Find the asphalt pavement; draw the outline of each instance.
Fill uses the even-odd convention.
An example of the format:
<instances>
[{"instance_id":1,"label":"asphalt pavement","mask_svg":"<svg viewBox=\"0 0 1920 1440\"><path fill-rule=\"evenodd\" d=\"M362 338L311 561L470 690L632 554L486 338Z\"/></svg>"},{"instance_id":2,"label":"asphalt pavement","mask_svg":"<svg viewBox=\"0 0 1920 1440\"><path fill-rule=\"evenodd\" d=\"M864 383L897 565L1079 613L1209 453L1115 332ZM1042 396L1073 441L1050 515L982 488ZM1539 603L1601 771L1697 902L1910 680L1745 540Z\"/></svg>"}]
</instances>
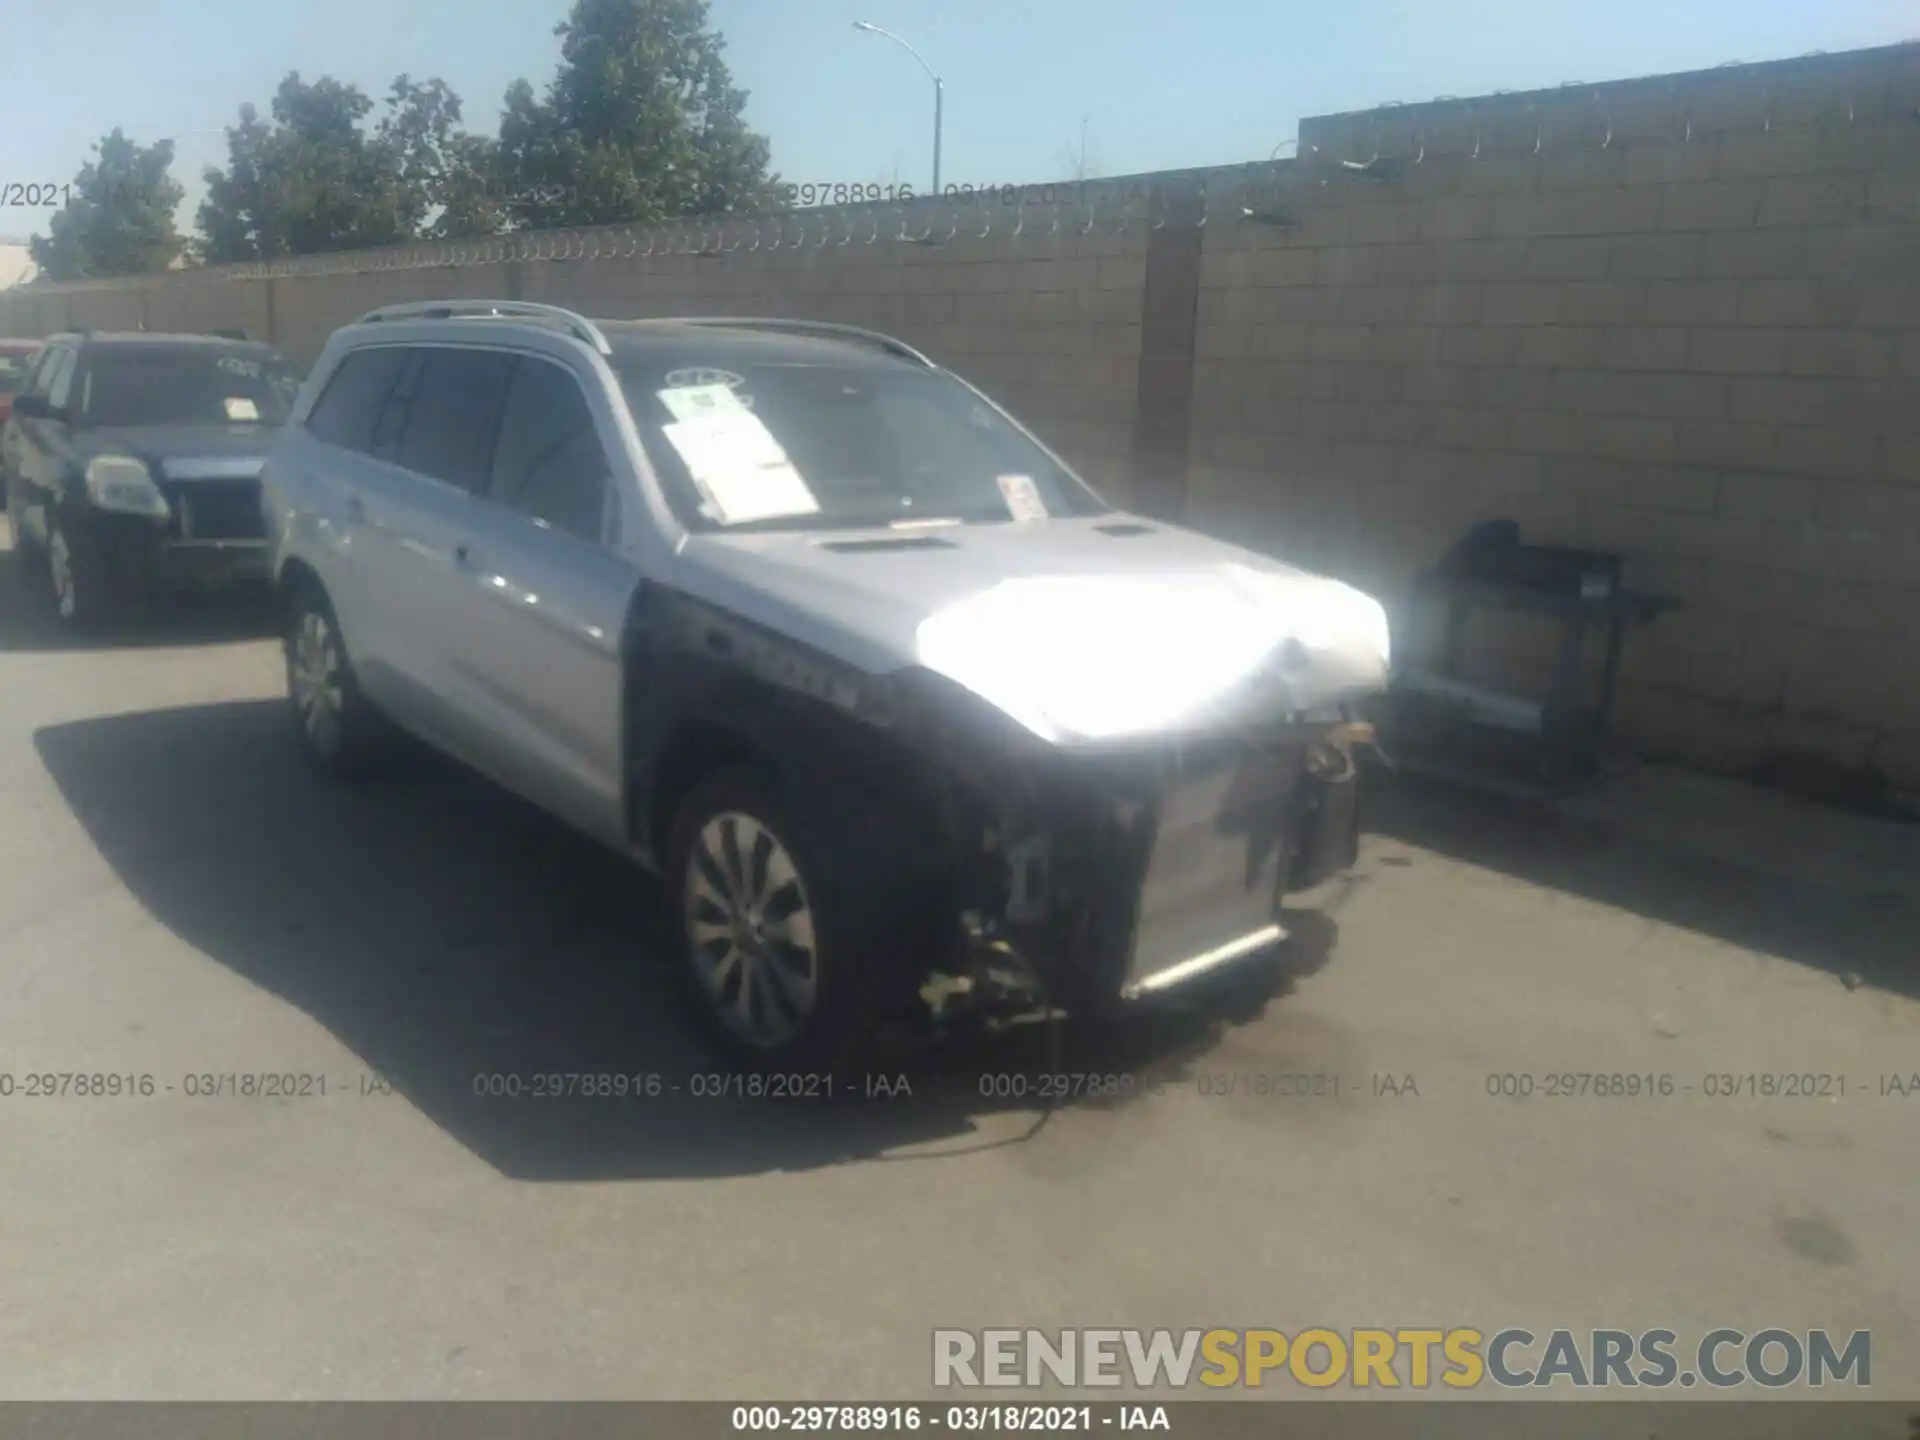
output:
<instances>
[{"instance_id":1,"label":"asphalt pavement","mask_svg":"<svg viewBox=\"0 0 1920 1440\"><path fill-rule=\"evenodd\" d=\"M196 606L132 635L69 647L24 612L0 560L0 1042L0 1299L0 1398L907 1398L928 1394L935 1327L1477 1326L1872 1330L1875 1395L1920 1397L1920 1095L1879 1094L1884 1077L1920 1071L1920 930L1909 898L1836 892L1815 879L1434 790L1388 795L1356 871L1301 901L1292 978L1251 1021L1180 1015L1079 1039L1057 1058L1036 1034L904 1057L873 1094L757 1101L734 1093L664 1005L658 899L650 882L455 767L423 758L371 787L333 787L302 768L285 714L277 649L258 608ZM516 1099L485 1093L548 1072L659 1077L652 1097ZM1673 1076L1672 1093L1547 1095L1550 1075ZM1747 1094L1740 1076L1842 1076L1846 1095ZM1048 1070L1103 1078L1045 1107L1035 1099ZM115 1096L30 1079L123 1076ZM1293 1096L1278 1076L1330 1076Z\"/></svg>"}]
</instances>

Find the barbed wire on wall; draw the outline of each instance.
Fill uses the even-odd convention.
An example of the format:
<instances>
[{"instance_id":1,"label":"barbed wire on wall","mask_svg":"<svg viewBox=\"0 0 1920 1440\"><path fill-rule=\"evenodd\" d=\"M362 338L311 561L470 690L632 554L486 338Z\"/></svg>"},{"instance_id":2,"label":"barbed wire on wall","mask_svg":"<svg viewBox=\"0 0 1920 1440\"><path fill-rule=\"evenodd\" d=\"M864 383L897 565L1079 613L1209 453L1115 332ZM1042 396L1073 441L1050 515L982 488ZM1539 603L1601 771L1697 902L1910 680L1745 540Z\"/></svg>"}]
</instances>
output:
<instances>
[{"instance_id":1,"label":"barbed wire on wall","mask_svg":"<svg viewBox=\"0 0 1920 1440\"><path fill-rule=\"evenodd\" d=\"M1615 149L1622 143L1617 106L1633 105L1640 115L1632 144L1698 145L1708 137L1746 132L1776 137L1800 127L1780 124L1775 85L1746 87L1738 94L1701 98L1695 85L1672 84L1661 101L1671 122L1663 134L1646 132L1644 91L1624 97L1608 86L1593 87L1586 104L1565 97L1587 86L1574 81L1526 107L1492 114L1442 113L1452 97L1411 105L1391 102L1281 159L1284 141L1263 162L1130 178L991 188L976 192L774 212L756 216L687 217L656 226L624 225L449 239L380 250L329 253L171 272L162 283L212 283L465 268L484 265L768 257L835 259L885 246L943 247L990 241L1052 242L1099 236L1133 244L1170 225L1296 228L1329 191L1345 187L1389 187L1421 177L1440 161L1468 164L1517 153L1541 161ZM1819 123L1859 124L1862 108L1843 86L1823 92L1828 105ZM1701 125L1700 104L1734 99L1751 121L1729 125L1724 111ZM37 287L39 293L125 287L129 280Z\"/></svg>"},{"instance_id":2,"label":"barbed wire on wall","mask_svg":"<svg viewBox=\"0 0 1920 1440\"><path fill-rule=\"evenodd\" d=\"M256 280L514 263L818 255L905 245L936 247L966 242L1106 235L1139 237L1171 224L1291 227L1301 224L1302 205L1345 183L1405 181L1440 160L1471 162L1520 153L1542 159L1615 149L1622 143L1613 104L1602 86L1582 110L1547 101L1514 114L1444 125L1397 121L1394 111L1427 111L1428 105L1381 105L1369 140L1347 135L1343 153L1330 153L1331 145L1302 144L1295 156L1254 161L1193 174L1017 187L952 196L780 212L758 217L694 217L661 225L531 232L420 244L384 251L333 253L219 268L220 278ZM1708 133L1676 85L1670 97L1671 133L1634 133L1633 144L1700 145ZM1712 135L1755 132L1776 137L1792 127L1780 125L1771 86L1754 98L1752 125L1714 124ZM1830 118L1858 124L1859 106L1843 95ZM1435 131L1455 136L1458 146L1440 147ZM1572 81L1563 90L1586 88Z\"/></svg>"}]
</instances>

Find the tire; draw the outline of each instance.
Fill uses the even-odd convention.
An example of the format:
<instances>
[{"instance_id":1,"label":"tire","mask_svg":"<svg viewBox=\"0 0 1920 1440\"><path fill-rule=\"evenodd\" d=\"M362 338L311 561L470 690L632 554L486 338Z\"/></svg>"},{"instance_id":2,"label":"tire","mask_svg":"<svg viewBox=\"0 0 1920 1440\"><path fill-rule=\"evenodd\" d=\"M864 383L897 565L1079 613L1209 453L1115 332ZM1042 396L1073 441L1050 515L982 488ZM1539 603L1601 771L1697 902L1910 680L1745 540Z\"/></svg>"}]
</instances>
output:
<instances>
[{"instance_id":1,"label":"tire","mask_svg":"<svg viewBox=\"0 0 1920 1440\"><path fill-rule=\"evenodd\" d=\"M117 576L94 537L73 526L50 505L46 519L46 546L34 565L44 583L47 612L58 627L71 633L92 633L123 617L130 608L124 578Z\"/></svg>"},{"instance_id":2,"label":"tire","mask_svg":"<svg viewBox=\"0 0 1920 1440\"><path fill-rule=\"evenodd\" d=\"M341 779L367 775L381 754L388 734L382 718L361 692L336 619L327 598L312 585L302 585L291 596L283 642L291 717L301 748L310 763L321 772Z\"/></svg>"},{"instance_id":3,"label":"tire","mask_svg":"<svg viewBox=\"0 0 1920 1440\"><path fill-rule=\"evenodd\" d=\"M682 803L670 831L666 884L676 943L672 965L675 987L703 1039L731 1067L749 1073L808 1073L844 1077L868 1055L878 1027L912 992L916 979L904 958L916 952L907 938L914 887L902 869L889 867L889 848L848 827L849 808L809 805L765 769L744 766L720 772L699 783Z\"/></svg>"},{"instance_id":4,"label":"tire","mask_svg":"<svg viewBox=\"0 0 1920 1440\"><path fill-rule=\"evenodd\" d=\"M17 487L10 478L6 483L9 522L12 542L10 566L13 580L30 613L37 611L45 586L42 570L44 560L40 548L25 534L21 505L16 493Z\"/></svg>"}]
</instances>

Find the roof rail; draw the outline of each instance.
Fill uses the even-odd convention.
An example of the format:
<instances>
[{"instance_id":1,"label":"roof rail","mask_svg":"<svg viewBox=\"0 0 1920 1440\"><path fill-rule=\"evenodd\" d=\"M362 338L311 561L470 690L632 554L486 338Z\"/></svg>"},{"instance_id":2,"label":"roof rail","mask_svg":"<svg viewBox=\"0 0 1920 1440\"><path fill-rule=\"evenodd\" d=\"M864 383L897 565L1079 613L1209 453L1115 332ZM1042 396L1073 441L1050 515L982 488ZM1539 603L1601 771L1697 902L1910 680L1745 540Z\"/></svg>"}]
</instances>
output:
<instances>
[{"instance_id":1,"label":"roof rail","mask_svg":"<svg viewBox=\"0 0 1920 1440\"><path fill-rule=\"evenodd\" d=\"M670 323L723 327L729 326L843 339L872 345L926 368L938 368L928 356L901 341L882 333L860 327L801 319L745 317L673 317Z\"/></svg>"},{"instance_id":2,"label":"roof rail","mask_svg":"<svg viewBox=\"0 0 1920 1440\"><path fill-rule=\"evenodd\" d=\"M408 320L515 318L539 319L556 323L603 355L611 355L611 347L605 335L593 321L578 313L561 307L531 302L467 299L415 302L386 306L364 314L356 323L363 324Z\"/></svg>"}]
</instances>

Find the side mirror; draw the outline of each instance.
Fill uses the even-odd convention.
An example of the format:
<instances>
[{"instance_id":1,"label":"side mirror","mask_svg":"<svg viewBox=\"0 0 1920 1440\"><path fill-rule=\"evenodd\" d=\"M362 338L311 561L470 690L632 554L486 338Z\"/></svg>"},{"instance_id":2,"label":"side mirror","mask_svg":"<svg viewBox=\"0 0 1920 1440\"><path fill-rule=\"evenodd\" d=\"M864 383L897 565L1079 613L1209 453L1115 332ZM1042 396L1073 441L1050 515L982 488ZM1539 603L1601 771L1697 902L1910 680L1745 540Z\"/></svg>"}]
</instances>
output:
<instances>
[{"instance_id":1,"label":"side mirror","mask_svg":"<svg viewBox=\"0 0 1920 1440\"><path fill-rule=\"evenodd\" d=\"M14 397L12 408L13 414L24 418L47 418L51 409L43 398L27 394L21 394Z\"/></svg>"}]
</instances>

